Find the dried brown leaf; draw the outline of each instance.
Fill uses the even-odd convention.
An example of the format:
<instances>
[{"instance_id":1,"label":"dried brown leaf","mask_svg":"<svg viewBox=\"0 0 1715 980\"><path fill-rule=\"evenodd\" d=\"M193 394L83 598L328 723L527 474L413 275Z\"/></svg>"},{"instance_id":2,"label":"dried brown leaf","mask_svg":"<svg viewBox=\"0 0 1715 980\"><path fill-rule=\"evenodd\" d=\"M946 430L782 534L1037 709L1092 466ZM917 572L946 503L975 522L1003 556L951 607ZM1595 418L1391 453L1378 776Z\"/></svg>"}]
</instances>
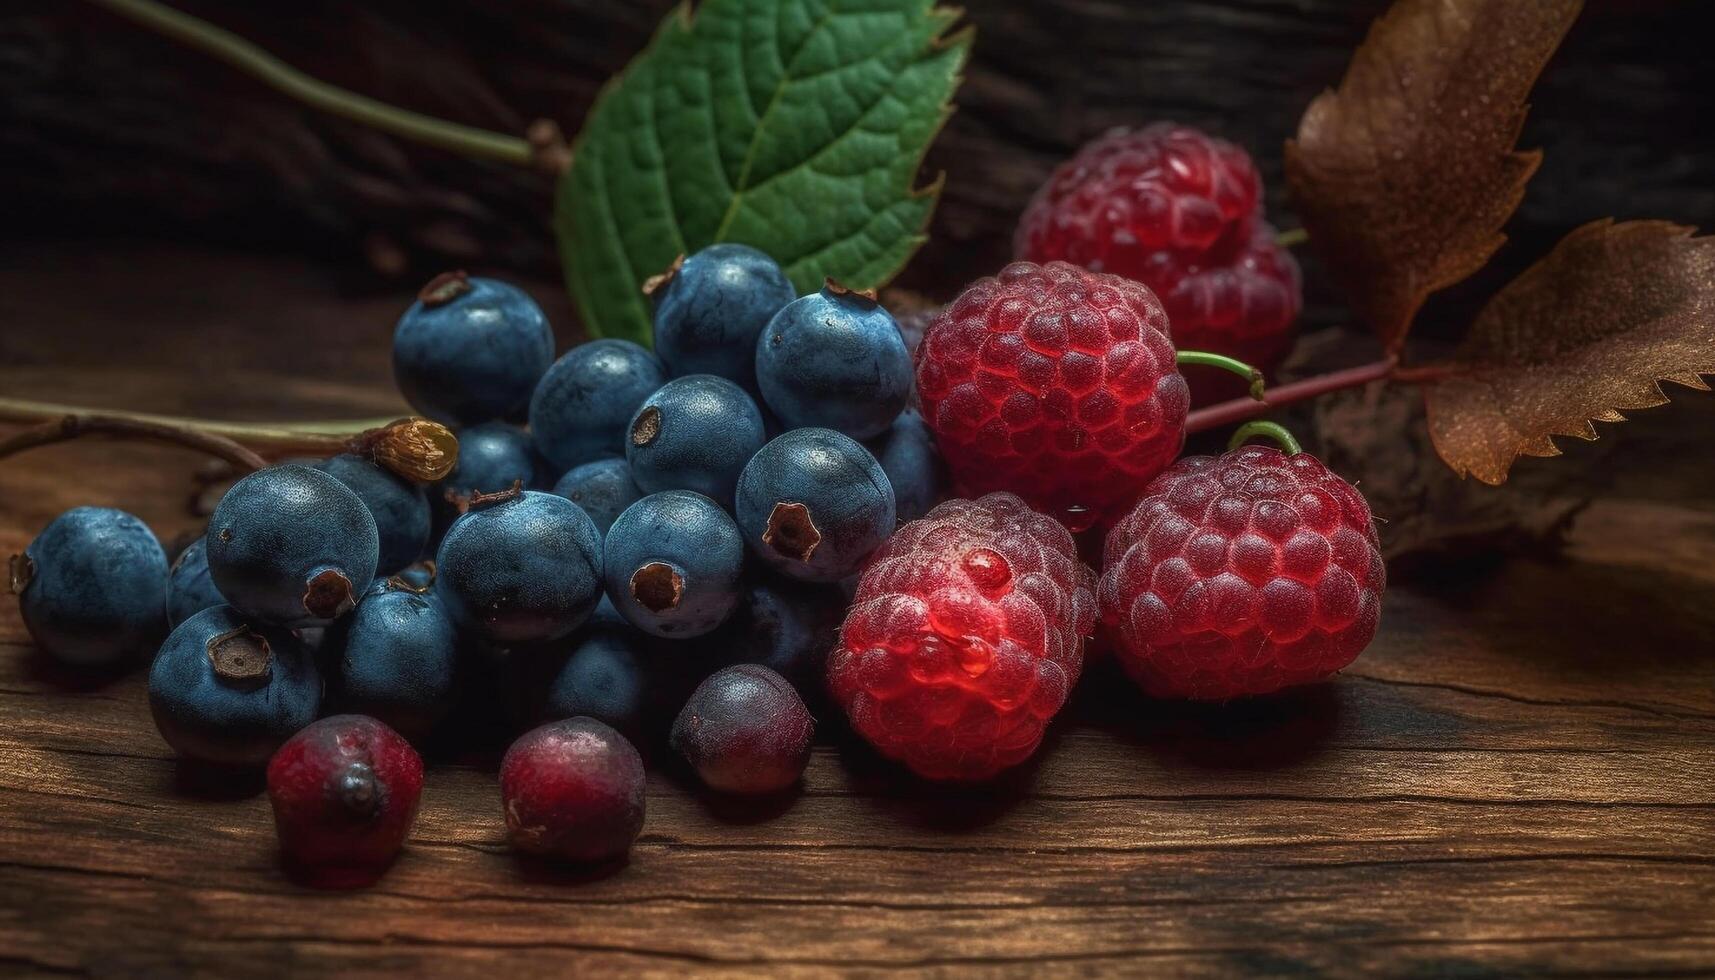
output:
<instances>
[{"instance_id":1,"label":"dried brown leaf","mask_svg":"<svg viewBox=\"0 0 1715 980\"><path fill-rule=\"evenodd\" d=\"M1500 485L1517 455L1558 456L1553 435L1596 439L1591 421L1624 422L1621 411L1656 406L1668 401L1658 382L1664 380L1709 391L1701 375L1715 374L1715 237L1691 237L1693 229L1655 220L1616 224L1606 218L1571 232L1544 258L1499 292L1484 308L1454 358L1454 375L1426 388L1430 432L1438 453L1457 473Z\"/></svg>"},{"instance_id":2,"label":"dried brown leaf","mask_svg":"<svg viewBox=\"0 0 1715 980\"><path fill-rule=\"evenodd\" d=\"M1324 92L1311 103L1285 153L1286 174L1312 245L1347 296L1356 314L1376 331L1389 349L1397 351L1425 297L1476 272L1505 240L1500 230L1521 199L1525 184L1540 163L1541 153L1514 151L1532 85L1581 8L1582 0L1398 0L1372 27L1337 90Z\"/></svg>"}]
</instances>

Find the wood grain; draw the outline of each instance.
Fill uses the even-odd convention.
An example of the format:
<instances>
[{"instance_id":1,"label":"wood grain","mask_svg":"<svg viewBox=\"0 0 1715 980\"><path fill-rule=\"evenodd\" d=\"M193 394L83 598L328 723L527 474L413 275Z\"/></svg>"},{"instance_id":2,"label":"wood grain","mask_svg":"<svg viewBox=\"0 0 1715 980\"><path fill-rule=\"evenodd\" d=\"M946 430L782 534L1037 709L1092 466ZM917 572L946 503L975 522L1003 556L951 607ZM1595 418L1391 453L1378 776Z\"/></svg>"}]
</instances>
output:
<instances>
[{"instance_id":1,"label":"wood grain","mask_svg":"<svg viewBox=\"0 0 1715 980\"><path fill-rule=\"evenodd\" d=\"M1136 975L1698 975L1715 967L1715 509L1685 486L1679 498L1606 496L1580 518L1563 560L1514 562L1395 586L1375 645L1331 683L1225 708L1147 702L1100 662L1034 762L985 789L941 789L910 780L826 717L801 792L778 807L744 808L705 797L669 765L651 771L645 832L625 866L586 874L519 861L505 847L491 751L432 760L421 814L403 857L372 889L335 895L302 889L279 867L267 803L249 784L212 783L179 768L150 725L140 670L105 679L66 675L33 650L11 603L0 604L0 973L236 976L310 973L498 976L714 973ZM352 294L312 270L170 249L153 258L89 249L93 271L64 272L55 304L20 299L15 275L0 271L0 322L36 325L0 333L0 388L27 397L83 398L114 407L272 419L384 413L398 406L387 386L386 330L404 295ZM177 450L87 440L0 462L0 553L18 549L58 510L75 503L114 503L140 513L166 538L189 527L197 457ZM101 295L101 282L139 290L159 279L161 291L139 306ZM205 289L173 285L192 270Z\"/></svg>"}]
</instances>

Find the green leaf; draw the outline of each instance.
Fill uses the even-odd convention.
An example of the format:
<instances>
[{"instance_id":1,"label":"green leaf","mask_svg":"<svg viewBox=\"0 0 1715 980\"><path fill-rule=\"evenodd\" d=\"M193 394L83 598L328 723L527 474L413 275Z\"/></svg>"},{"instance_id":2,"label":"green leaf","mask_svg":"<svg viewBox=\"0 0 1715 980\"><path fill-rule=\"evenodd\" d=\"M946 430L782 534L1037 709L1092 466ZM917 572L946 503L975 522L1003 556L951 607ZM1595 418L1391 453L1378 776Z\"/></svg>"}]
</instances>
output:
<instances>
[{"instance_id":1,"label":"green leaf","mask_svg":"<svg viewBox=\"0 0 1715 980\"><path fill-rule=\"evenodd\" d=\"M933 6L933 0L704 0L693 15L687 3L666 17L648 48L602 90L573 149L573 162L558 186L554 220L568 286L591 333L650 342L649 309L640 285L678 256L720 241L737 241L762 249L778 259L800 292L812 292L828 275L855 289L879 287L896 274L922 243L942 180L914 187L923 154L947 117L970 42L969 30L945 36L959 12Z\"/></svg>"}]
</instances>

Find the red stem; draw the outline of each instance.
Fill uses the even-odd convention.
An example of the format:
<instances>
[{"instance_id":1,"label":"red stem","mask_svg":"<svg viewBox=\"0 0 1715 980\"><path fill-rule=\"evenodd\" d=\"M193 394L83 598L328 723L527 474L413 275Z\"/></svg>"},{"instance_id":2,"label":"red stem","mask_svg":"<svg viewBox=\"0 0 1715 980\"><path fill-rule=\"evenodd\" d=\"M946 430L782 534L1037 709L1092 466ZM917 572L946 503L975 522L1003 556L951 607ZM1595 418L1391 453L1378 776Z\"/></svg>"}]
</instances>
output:
<instances>
[{"instance_id":1,"label":"red stem","mask_svg":"<svg viewBox=\"0 0 1715 980\"><path fill-rule=\"evenodd\" d=\"M1193 433L1251 419L1265 414L1273 409L1335 391L1358 386L1393 376L1397 366L1397 358L1391 357L1361 366L1314 377L1267 389L1262 400L1240 398L1195 410L1187 417L1186 432Z\"/></svg>"}]
</instances>

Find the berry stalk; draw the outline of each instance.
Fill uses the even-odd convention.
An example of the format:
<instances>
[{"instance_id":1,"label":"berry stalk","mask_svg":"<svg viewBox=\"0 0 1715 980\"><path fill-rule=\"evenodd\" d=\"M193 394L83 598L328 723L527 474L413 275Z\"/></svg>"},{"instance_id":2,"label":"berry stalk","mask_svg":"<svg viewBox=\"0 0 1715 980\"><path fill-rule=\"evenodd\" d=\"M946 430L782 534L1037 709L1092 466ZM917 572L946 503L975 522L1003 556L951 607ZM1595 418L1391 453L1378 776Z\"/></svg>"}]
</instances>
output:
<instances>
[{"instance_id":1,"label":"berry stalk","mask_svg":"<svg viewBox=\"0 0 1715 980\"><path fill-rule=\"evenodd\" d=\"M1397 358L1390 356L1372 363L1269 388L1260 399L1240 398L1195 410L1187 415L1186 432L1192 433L1248 420L1265 414L1273 409L1333 392L1396 376L1398 369Z\"/></svg>"},{"instance_id":2,"label":"berry stalk","mask_svg":"<svg viewBox=\"0 0 1715 980\"><path fill-rule=\"evenodd\" d=\"M223 62L287 96L319 110L398 136L474 158L552 170L568 161L564 143L551 123L533 125L527 139L493 132L416 113L357 94L305 75L242 37L214 25L151 0L89 0L114 13Z\"/></svg>"},{"instance_id":3,"label":"berry stalk","mask_svg":"<svg viewBox=\"0 0 1715 980\"><path fill-rule=\"evenodd\" d=\"M445 476L457 461L457 441L444 426L422 419L376 419L306 422L290 428L136 412L91 410L85 407L0 397L0 423L21 423L31 426L0 440L0 459L37 447L97 434L153 440L181 445L217 456L246 471L265 468L269 459L297 455L334 455L350 451L364 453L408 479L429 483Z\"/></svg>"}]
</instances>

